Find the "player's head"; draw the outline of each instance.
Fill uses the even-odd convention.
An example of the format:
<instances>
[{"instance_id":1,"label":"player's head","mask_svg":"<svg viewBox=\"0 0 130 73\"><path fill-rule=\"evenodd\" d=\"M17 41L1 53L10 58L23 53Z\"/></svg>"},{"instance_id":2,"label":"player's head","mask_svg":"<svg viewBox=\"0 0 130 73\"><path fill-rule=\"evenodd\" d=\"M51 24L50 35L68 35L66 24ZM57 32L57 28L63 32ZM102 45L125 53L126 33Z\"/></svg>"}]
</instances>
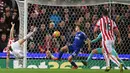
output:
<instances>
[{"instance_id":1,"label":"player's head","mask_svg":"<svg viewBox=\"0 0 130 73\"><path fill-rule=\"evenodd\" d=\"M76 25L75 28L76 33L77 32L81 31L81 25Z\"/></svg>"},{"instance_id":2,"label":"player's head","mask_svg":"<svg viewBox=\"0 0 130 73\"><path fill-rule=\"evenodd\" d=\"M109 14L107 9L103 9L102 13L104 16L108 16L108 14Z\"/></svg>"},{"instance_id":3,"label":"player's head","mask_svg":"<svg viewBox=\"0 0 130 73\"><path fill-rule=\"evenodd\" d=\"M46 27L45 24L41 24L41 30L44 31Z\"/></svg>"}]
</instances>

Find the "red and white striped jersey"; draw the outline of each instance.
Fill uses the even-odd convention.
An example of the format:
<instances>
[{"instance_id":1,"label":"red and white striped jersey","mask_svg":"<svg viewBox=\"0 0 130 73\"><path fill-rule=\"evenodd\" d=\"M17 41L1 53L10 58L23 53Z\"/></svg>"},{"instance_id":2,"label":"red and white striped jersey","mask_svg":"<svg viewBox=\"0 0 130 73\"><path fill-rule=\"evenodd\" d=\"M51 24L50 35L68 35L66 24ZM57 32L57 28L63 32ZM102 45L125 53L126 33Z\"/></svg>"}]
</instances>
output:
<instances>
[{"instance_id":1,"label":"red and white striped jersey","mask_svg":"<svg viewBox=\"0 0 130 73\"><path fill-rule=\"evenodd\" d=\"M10 46L14 41L14 39L9 39L7 47L8 46Z\"/></svg>"},{"instance_id":2,"label":"red and white striped jersey","mask_svg":"<svg viewBox=\"0 0 130 73\"><path fill-rule=\"evenodd\" d=\"M8 42L7 47L4 48L3 52L7 52L8 48L9 50L8 46L9 48L14 41L14 39L9 39Z\"/></svg>"},{"instance_id":3,"label":"red and white striped jersey","mask_svg":"<svg viewBox=\"0 0 130 73\"><path fill-rule=\"evenodd\" d=\"M96 25L96 26L100 27L100 30L102 34L102 40L106 41L107 40L114 40L114 34L113 29L117 28L116 23L107 16L103 16L103 17L99 19Z\"/></svg>"}]
</instances>

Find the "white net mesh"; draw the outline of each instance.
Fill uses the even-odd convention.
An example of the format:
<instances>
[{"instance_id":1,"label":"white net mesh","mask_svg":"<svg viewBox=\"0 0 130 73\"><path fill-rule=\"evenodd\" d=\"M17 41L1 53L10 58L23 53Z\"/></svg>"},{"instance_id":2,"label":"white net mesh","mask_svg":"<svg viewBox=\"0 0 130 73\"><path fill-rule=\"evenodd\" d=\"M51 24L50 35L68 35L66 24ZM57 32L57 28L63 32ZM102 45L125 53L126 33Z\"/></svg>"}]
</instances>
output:
<instances>
[{"instance_id":1,"label":"white net mesh","mask_svg":"<svg viewBox=\"0 0 130 73\"><path fill-rule=\"evenodd\" d=\"M121 1L119 0L113 0L115 1L109 0L63 0L65 1L59 0L27 0L28 13L27 24L28 27L27 32L29 32L33 30L34 26L38 27L38 32L28 40L27 49L27 58L28 58L27 62L27 66L31 64L39 65L41 61L42 62L45 61L45 63L48 63L49 69L52 64L50 64L44 60L50 61L52 60L47 60L46 57L45 53L48 48L55 56L56 56L62 46L63 46L67 43L72 43L73 41L72 42L74 35L74 26L77 24L82 25L83 29L82 27L83 30L91 40L94 39L93 34L93 28L95 25L97 21L102 15L101 13L103 8L111 10L110 15L110 16L116 23L119 28L120 32L121 32L122 42L121 46L117 45L116 46L117 49L116 50L120 55L120 57L124 59L128 59L129 58L127 54L130 54L130 44L129 46L130 40L130 21L129 23L130 15L130 4L129 6L130 1L126 0ZM23 19L24 15L23 6L24 6L23 2L17 2L19 6L20 18L20 37L23 37L23 31L24 27L23 26L24 21ZM88 55L87 46L85 46L81 49L80 54L83 56L79 56L75 59L76 61L81 60L85 60ZM52 34L55 30L59 30L61 32L61 36L58 38L54 38L53 39ZM102 61L95 62L91 61L94 63L90 63L93 65L102 64L103 67L106 64ZM93 59L97 59L96 60L104 58L100 55L94 55ZM91 46L93 49L97 47L100 47L100 43L96 43ZM62 59L66 59L68 56L68 54L64 54ZM45 68L47 67L43 65ZM89 67L92 65L88 66Z\"/></svg>"}]
</instances>

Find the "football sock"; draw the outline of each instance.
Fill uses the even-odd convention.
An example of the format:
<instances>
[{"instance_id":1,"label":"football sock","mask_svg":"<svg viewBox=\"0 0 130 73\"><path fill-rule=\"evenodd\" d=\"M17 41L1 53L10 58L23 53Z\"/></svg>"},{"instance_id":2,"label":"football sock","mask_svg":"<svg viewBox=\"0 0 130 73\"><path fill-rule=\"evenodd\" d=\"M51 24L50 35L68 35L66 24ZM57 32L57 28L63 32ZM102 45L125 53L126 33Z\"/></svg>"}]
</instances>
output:
<instances>
[{"instance_id":1,"label":"football sock","mask_svg":"<svg viewBox=\"0 0 130 73\"><path fill-rule=\"evenodd\" d=\"M24 38L24 40L26 40L35 33L33 32L31 32L27 34Z\"/></svg>"},{"instance_id":2,"label":"football sock","mask_svg":"<svg viewBox=\"0 0 130 73\"><path fill-rule=\"evenodd\" d=\"M120 64L116 57L112 55L110 55L110 60L117 65L118 65L119 68Z\"/></svg>"},{"instance_id":3,"label":"football sock","mask_svg":"<svg viewBox=\"0 0 130 73\"><path fill-rule=\"evenodd\" d=\"M124 64L123 60L119 59L119 62L123 64L123 67L126 67L125 62Z\"/></svg>"},{"instance_id":4,"label":"football sock","mask_svg":"<svg viewBox=\"0 0 130 73\"><path fill-rule=\"evenodd\" d=\"M76 66L75 62L72 61L71 64L72 66L77 67L77 64Z\"/></svg>"},{"instance_id":5,"label":"football sock","mask_svg":"<svg viewBox=\"0 0 130 73\"><path fill-rule=\"evenodd\" d=\"M91 59L93 55L93 53L91 52L88 57L86 61L87 62L89 62Z\"/></svg>"},{"instance_id":6,"label":"football sock","mask_svg":"<svg viewBox=\"0 0 130 73\"><path fill-rule=\"evenodd\" d=\"M59 54L58 59L62 59L61 58L64 52L62 51L60 51Z\"/></svg>"}]
</instances>

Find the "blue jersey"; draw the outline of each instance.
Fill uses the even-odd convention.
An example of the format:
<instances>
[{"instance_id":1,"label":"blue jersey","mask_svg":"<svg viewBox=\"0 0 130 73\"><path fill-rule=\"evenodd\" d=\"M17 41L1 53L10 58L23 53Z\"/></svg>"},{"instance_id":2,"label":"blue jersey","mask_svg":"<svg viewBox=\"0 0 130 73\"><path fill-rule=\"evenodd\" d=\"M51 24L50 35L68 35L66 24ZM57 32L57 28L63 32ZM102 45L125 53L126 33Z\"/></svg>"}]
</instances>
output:
<instances>
[{"instance_id":1,"label":"blue jersey","mask_svg":"<svg viewBox=\"0 0 130 73\"><path fill-rule=\"evenodd\" d=\"M72 45L78 48L81 48L83 46L84 42L87 38L86 34L84 32L80 31L81 32L77 32L76 34Z\"/></svg>"}]
</instances>

